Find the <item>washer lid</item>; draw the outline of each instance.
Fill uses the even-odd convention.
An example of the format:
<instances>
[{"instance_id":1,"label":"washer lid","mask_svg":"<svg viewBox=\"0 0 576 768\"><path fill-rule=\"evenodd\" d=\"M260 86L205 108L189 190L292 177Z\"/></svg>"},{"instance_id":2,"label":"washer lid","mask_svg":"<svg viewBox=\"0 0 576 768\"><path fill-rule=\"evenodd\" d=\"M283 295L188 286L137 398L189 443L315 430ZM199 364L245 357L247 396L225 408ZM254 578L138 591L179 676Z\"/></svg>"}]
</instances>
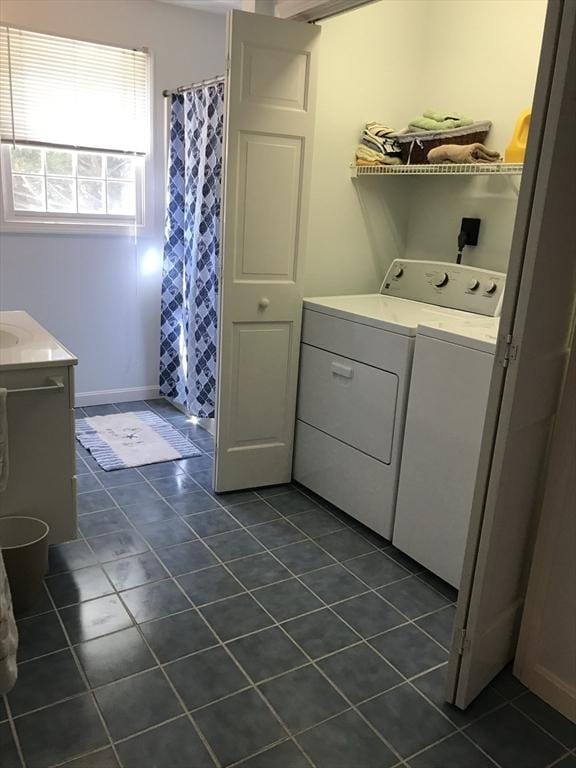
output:
<instances>
[{"instance_id":1,"label":"washer lid","mask_svg":"<svg viewBox=\"0 0 576 768\"><path fill-rule=\"evenodd\" d=\"M470 312L442 308L420 302L378 294L369 294L365 295L354 295L304 298L304 308L314 311L372 326L407 336L414 336L419 324L439 322L448 322L452 319L464 320L470 317Z\"/></svg>"},{"instance_id":2,"label":"washer lid","mask_svg":"<svg viewBox=\"0 0 576 768\"><path fill-rule=\"evenodd\" d=\"M469 316L465 318L449 318L419 325L417 331L418 335L434 338L458 344L468 348L494 354L498 337L499 317L489 317Z\"/></svg>"}]
</instances>

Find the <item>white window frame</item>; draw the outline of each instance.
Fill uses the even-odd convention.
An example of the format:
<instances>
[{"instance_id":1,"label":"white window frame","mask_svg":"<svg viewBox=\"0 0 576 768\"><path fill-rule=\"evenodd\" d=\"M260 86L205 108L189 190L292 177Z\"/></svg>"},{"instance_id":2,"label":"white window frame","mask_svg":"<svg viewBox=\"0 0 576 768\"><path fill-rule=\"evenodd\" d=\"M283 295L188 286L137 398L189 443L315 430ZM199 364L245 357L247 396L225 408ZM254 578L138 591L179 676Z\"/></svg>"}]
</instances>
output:
<instances>
[{"instance_id":1,"label":"white window frame","mask_svg":"<svg viewBox=\"0 0 576 768\"><path fill-rule=\"evenodd\" d=\"M63 213L46 211L23 211L15 209L13 203L12 170L10 152L12 145L4 142L0 147L1 189L1 216L2 230L7 233L21 233L48 232L70 234L83 232L120 235L132 233L136 230L141 233L146 227L147 198L146 179L150 163L150 155L145 156L142 163L136 164L135 173L136 211L135 215L126 216L110 214ZM97 152L104 155L112 153Z\"/></svg>"},{"instance_id":2,"label":"white window frame","mask_svg":"<svg viewBox=\"0 0 576 768\"><path fill-rule=\"evenodd\" d=\"M13 234L42 234L101 235L151 237L155 234L155 173L156 169L155 146L155 119L156 97L154 87L155 60L154 51L144 48L148 56L147 73L148 103L148 131L149 139L148 148L143 158L143 163L136 170L136 216L123 217L105 214L98 215L24 211L16 211L13 206L12 177L10 150L12 143L8 141L0 142L0 233ZM73 36L67 35L71 39L105 45L111 45L98 39ZM35 27L19 25L23 30L45 34L51 34ZM86 152L98 152L104 154L115 154L104 150L84 148ZM76 147L61 147L72 150ZM133 47L138 48L136 42Z\"/></svg>"}]
</instances>

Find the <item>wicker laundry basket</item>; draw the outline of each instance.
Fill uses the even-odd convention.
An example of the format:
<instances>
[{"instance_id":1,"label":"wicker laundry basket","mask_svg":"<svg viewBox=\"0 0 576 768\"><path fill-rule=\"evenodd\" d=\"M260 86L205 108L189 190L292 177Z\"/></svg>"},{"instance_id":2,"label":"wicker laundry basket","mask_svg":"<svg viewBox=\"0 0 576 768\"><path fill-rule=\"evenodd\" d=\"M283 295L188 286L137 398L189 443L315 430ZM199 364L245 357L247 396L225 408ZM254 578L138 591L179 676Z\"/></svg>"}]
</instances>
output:
<instances>
[{"instance_id":1,"label":"wicker laundry basket","mask_svg":"<svg viewBox=\"0 0 576 768\"><path fill-rule=\"evenodd\" d=\"M492 124L490 121L481 121L463 127L441 131L421 131L398 135L397 140L401 147L402 159L403 164L428 164L427 154L430 150L439 146L446 144L468 145L476 142L483 143L488 135Z\"/></svg>"}]
</instances>

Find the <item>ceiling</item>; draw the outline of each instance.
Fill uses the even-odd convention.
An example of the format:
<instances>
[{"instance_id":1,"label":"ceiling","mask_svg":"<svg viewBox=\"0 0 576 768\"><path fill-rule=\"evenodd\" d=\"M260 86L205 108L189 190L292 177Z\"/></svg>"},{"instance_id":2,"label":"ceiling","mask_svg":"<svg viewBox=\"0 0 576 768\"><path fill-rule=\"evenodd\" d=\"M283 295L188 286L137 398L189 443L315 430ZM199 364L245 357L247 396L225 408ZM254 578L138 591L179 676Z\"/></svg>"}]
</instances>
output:
<instances>
[{"instance_id":1,"label":"ceiling","mask_svg":"<svg viewBox=\"0 0 576 768\"><path fill-rule=\"evenodd\" d=\"M160 0L160 1L185 7L196 10L213 12L216 13L224 13L229 10L241 7L241 0Z\"/></svg>"}]
</instances>

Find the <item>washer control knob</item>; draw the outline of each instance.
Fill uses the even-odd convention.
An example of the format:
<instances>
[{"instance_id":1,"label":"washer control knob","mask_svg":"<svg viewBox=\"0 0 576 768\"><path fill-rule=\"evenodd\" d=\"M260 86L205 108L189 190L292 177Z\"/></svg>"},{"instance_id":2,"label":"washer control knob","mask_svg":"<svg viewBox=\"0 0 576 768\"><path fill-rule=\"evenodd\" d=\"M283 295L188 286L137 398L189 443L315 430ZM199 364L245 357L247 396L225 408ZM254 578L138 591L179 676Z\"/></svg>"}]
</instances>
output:
<instances>
[{"instance_id":1,"label":"washer control knob","mask_svg":"<svg viewBox=\"0 0 576 768\"><path fill-rule=\"evenodd\" d=\"M404 273L404 267L400 265L398 265L393 269L392 276L395 278L401 278Z\"/></svg>"},{"instance_id":2,"label":"washer control knob","mask_svg":"<svg viewBox=\"0 0 576 768\"><path fill-rule=\"evenodd\" d=\"M480 282L479 284L479 280L474 278L474 279L470 280L467 287L469 291L475 291L479 288Z\"/></svg>"},{"instance_id":3,"label":"washer control knob","mask_svg":"<svg viewBox=\"0 0 576 768\"><path fill-rule=\"evenodd\" d=\"M496 281L492 280L493 281L489 281L484 291L488 294L492 294L496 292L498 285Z\"/></svg>"},{"instance_id":4,"label":"washer control knob","mask_svg":"<svg viewBox=\"0 0 576 768\"><path fill-rule=\"evenodd\" d=\"M442 287L446 285L448 283L449 279L448 274L444 272L440 274L434 279L434 285L437 287Z\"/></svg>"}]
</instances>

